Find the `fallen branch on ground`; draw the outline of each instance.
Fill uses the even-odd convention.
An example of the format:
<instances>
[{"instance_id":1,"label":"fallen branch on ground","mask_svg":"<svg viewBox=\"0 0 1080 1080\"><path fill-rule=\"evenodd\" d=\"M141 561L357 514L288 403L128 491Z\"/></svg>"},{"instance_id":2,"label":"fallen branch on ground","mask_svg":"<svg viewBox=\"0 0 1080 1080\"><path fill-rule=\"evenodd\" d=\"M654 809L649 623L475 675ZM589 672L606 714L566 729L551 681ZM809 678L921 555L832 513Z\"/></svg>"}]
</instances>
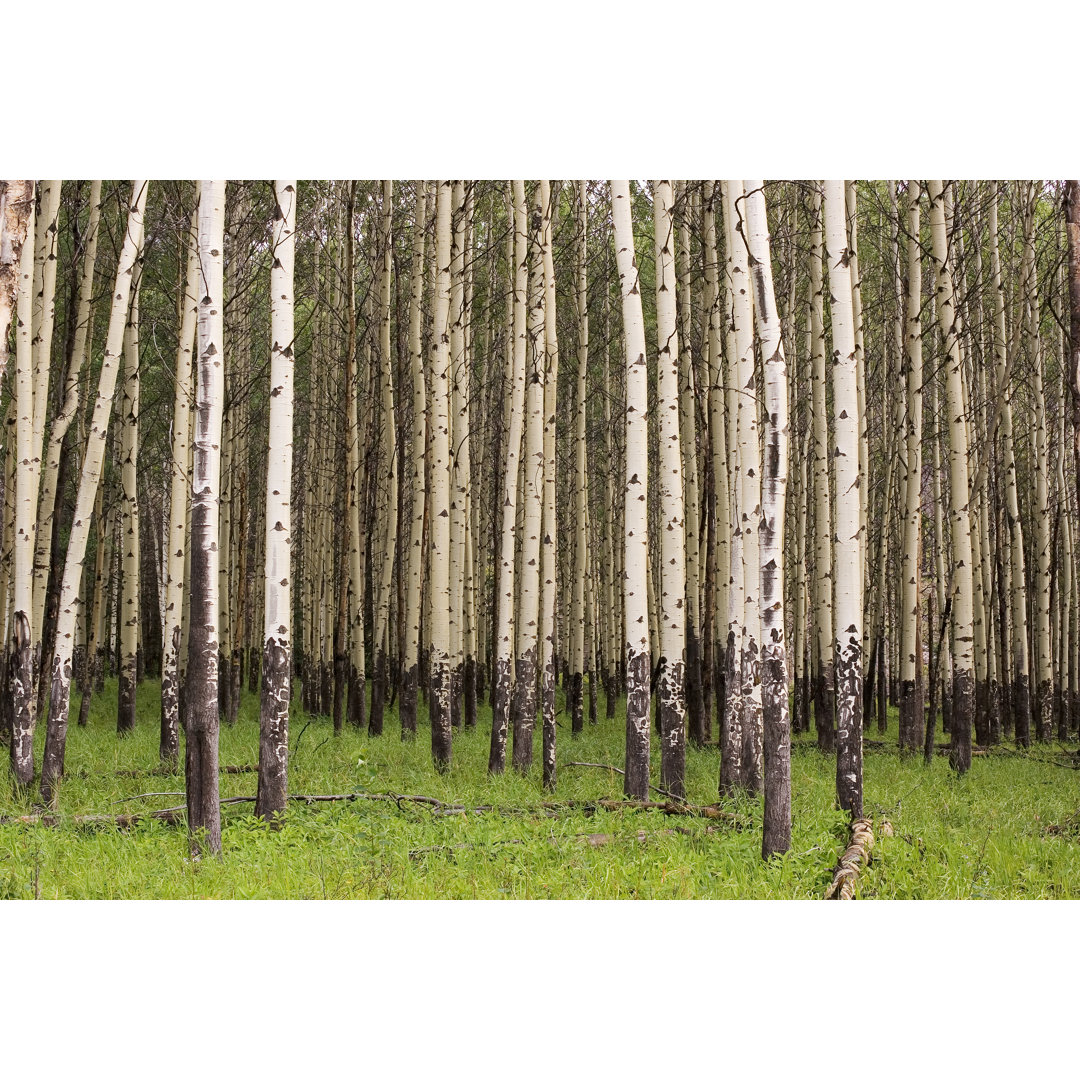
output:
<instances>
[{"instance_id":1,"label":"fallen branch on ground","mask_svg":"<svg viewBox=\"0 0 1080 1080\"><path fill-rule=\"evenodd\" d=\"M862 816L851 823L851 839L839 862L831 883L823 899L837 899L848 900L853 899L854 889L854 882L862 866L868 865L874 842L871 820Z\"/></svg>"},{"instance_id":2,"label":"fallen branch on ground","mask_svg":"<svg viewBox=\"0 0 1080 1080\"><path fill-rule=\"evenodd\" d=\"M612 765L604 763L578 762L573 761L563 763L565 767L588 767L606 769L615 773L625 776L625 771ZM649 785L650 789L662 795L669 799L679 799L679 797L674 795L667 790L650 783Z\"/></svg>"}]
</instances>

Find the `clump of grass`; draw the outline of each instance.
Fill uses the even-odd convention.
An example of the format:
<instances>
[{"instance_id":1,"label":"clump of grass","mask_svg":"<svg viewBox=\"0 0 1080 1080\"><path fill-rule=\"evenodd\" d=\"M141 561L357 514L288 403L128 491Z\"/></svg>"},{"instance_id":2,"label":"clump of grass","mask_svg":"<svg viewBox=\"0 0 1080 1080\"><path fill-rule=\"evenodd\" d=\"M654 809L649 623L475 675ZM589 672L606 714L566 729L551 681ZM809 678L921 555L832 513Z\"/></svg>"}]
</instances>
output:
<instances>
[{"instance_id":1,"label":"clump of grass","mask_svg":"<svg viewBox=\"0 0 1080 1080\"><path fill-rule=\"evenodd\" d=\"M565 715L560 717L558 789L554 796L541 791L539 761L530 776L487 774L490 711L481 706L477 728L455 733L452 768L443 775L433 770L425 725L414 742L401 742L393 708L381 739L349 727L335 738L329 718L294 715L291 726L290 792L306 794L391 791L422 795L466 807L495 806L507 812L441 814L422 804L370 801L288 806L284 828L275 832L253 817L248 803L223 808L223 858L191 861L185 830L149 819L124 832L111 826L76 827L77 814L126 813L183 804L183 769L162 775L158 759L159 685L149 679L139 687L137 730L123 741L116 738L116 683L94 698L87 728L70 728L66 777L59 792L60 828L10 823L0 828L0 897L131 898L820 898L846 839L847 817L835 809L834 763L802 735L794 740L792 851L765 864L760 858L761 800L744 796L724 801L725 818L671 817L658 811L604 811L581 805L552 811L539 806L544 801L583 803L622 798L622 776L605 769L569 767L570 760L622 765L624 720L622 710L572 739ZM1080 896L1080 848L1075 775L1021 754L999 752L977 759L969 776L956 778L941 757L928 767L885 749L866 753L865 793L879 843L856 888L861 897ZM258 757L258 698L245 693L236 725L221 727L221 764L254 764ZM720 758L715 746L687 751L687 797L698 805L715 803ZM254 773L222 774L222 798L255 794ZM0 798L0 817L31 813L36 792L15 798L6 784ZM883 741L895 745L895 714ZM879 828L888 819L892 836Z\"/></svg>"}]
</instances>

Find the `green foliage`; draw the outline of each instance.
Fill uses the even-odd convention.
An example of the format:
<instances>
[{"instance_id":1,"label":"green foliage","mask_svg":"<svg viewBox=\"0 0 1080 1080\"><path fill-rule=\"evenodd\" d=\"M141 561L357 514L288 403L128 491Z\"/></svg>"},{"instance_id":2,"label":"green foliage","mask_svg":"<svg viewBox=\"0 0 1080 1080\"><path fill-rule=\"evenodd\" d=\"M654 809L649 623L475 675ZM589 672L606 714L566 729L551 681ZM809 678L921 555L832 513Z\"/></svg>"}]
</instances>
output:
<instances>
[{"instance_id":1,"label":"green foliage","mask_svg":"<svg viewBox=\"0 0 1080 1080\"><path fill-rule=\"evenodd\" d=\"M289 791L296 793L394 792L426 795L454 805L502 807L506 812L440 814L425 805L361 800L308 806L291 803L283 830L273 831L253 816L250 802L223 807L223 858L191 862L185 830L149 819L126 831L110 825L76 826L74 815L133 813L183 803L183 774L116 776L116 771L157 770L159 688L149 679L139 687L137 729L124 741L115 736L116 684L94 699L87 728L71 727L58 828L10 823L0 826L0 898L817 898L824 892L847 835L846 817L833 808L834 765L804 736L793 747L793 844L791 852L766 864L760 860L761 801L743 797L723 804L733 817L721 820L666 815L659 811L545 810L540 803L622 798L621 777L605 769L570 767L570 760L622 765L623 714L572 739L561 715L558 793L541 793L538 764L530 776L486 776L490 712L481 707L478 728L455 735L453 768L443 777L432 768L425 725L414 743L401 743L393 710L380 740L349 728L335 739L329 719L293 716ZM896 755L894 715L886 749L867 749L865 795L877 838L873 861L858 879L859 896L904 898L1053 897L1080 895L1080 837L1075 773L1052 764L1071 760L1045 747L1024 755L1002 748L976 760L970 775L957 779L940 756L929 768ZM221 762L236 765L257 762L258 698L245 693L238 724L221 730ZM712 747L688 752L687 787L693 803L714 803L720 758ZM222 798L255 794L255 775L222 774ZM5 789L0 809L4 819L34 812L29 799L18 801Z\"/></svg>"}]
</instances>

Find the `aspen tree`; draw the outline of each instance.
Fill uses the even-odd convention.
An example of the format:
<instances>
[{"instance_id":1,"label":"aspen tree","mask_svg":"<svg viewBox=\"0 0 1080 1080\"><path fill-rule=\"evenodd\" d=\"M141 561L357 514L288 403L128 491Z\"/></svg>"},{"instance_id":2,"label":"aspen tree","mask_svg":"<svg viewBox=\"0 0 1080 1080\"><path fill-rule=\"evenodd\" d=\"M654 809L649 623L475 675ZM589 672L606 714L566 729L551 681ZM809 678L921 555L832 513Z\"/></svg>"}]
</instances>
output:
<instances>
[{"instance_id":1,"label":"aspen tree","mask_svg":"<svg viewBox=\"0 0 1080 1080\"><path fill-rule=\"evenodd\" d=\"M514 653L515 544L517 533L516 520L519 504L518 481L521 452L528 342L527 325L527 296L529 264L526 197L524 181L512 181L512 230L514 241L512 264L512 302L511 341L506 357L507 441L504 472L504 494L501 505L497 619L495 635L495 663L493 679L493 721L488 771L499 774L505 767L506 742L511 710L512 680L511 659Z\"/></svg>"},{"instance_id":2,"label":"aspen tree","mask_svg":"<svg viewBox=\"0 0 1080 1080\"><path fill-rule=\"evenodd\" d=\"M97 394L89 427L62 579L55 645L52 659L50 700L42 774L42 797L47 802L52 801L55 784L63 774L72 674L72 658L83 568L92 515L102 474L105 446L123 345L136 265L142 249L148 181L133 180L126 229L113 288L107 337L99 377Z\"/></svg>"},{"instance_id":3,"label":"aspen tree","mask_svg":"<svg viewBox=\"0 0 1080 1080\"><path fill-rule=\"evenodd\" d=\"M543 225L542 240L544 283L544 365L543 496L540 580L541 584L540 611L540 678L542 725L542 758L543 784L547 790L554 790L556 781L555 659L556 655L556 556L555 539L557 534L556 485L556 391L558 383L559 354L557 332L556 286L553 257L553 229L556 207L548 180L540 180Z\"/></svg>"},{"instance_id":4,"label":"aspen tree","mask_svg":"<svg viewBox=\"0 0 1080 1080\"><path fill-rule=\"evenodd\" d=\"M92 327L92 301L101 205L101 180L95 180L91 182L89 219L83 242L83 259L79 281L78 303L70 357L60 407L52 422L38 508L35 560L35 608L40 598L40 610L44 615L52 570L51 564L57 495L60 479L63 444L78 411L80 378L88 353ZM41 678L41 686L46 687L46 680Z\"/></svg>"},{"instance_id":5,"label":"aspen tree","mask_svg":"<svg viewBox=\"0 0 1080 1080\"><path fill-rule=\"evenodd\" d=\"M35 520L33 583L33 608L32 627L34 684L38 686L42 665L42 646L50 569L49 552L40 552L37 529L45 434L52 363L51 357L55 316L55 289L58 264L59 214L62 181L46 180L41 182L35 232L32 307L31 342L33 373L33 396L32 447L29 463ZM39 712L44 700L43 695L37 694Z\"/></svg>"},{"instance_id":6,"label":"aspen tree","mask_svg":"<svg viewBox=\"0 0 1080 1080\"><path fill-rule=\"evenodd\" d=\"M923 376L921 315L922 301L922 269L920 243L920 181L909 179L907 191L907 248L905 346L907 405L906 437L907 451L905 486L904 538L902 553L900 739L901 749L917 751L923 742L922 659L918 653L921 567L922 411Z\"/></svg>"},{"instance_id":7,"label":"aspen tree","mask_svg":"<svg viewBox=\"0 0 1080 1080\"><path fill-rule=\"evenodd\" d=\"M1034 215L1037 190L1032 183L1030 193L1025 193L1024 230L1025 256L1026 267L1020 301L1032 380L1035 421L1033 432L1034 493L1036 565L1035 597L1038 670L1035 701L1036 713L1036 738L1041 742L1051 741L1053 731L1053 686L1054 668L1051 641L1052 543L1051 534L1047 422L1043 381L1044 356L1039 330L1037 271L1034 249Z\"/></svg>"},{"instance_id":8,"label":"aspen tree","mask_svg":"<svg viewBox=\"0 0 1080 1080\"><path fill-rule=\"evenodd\" d=\"M661 582L658 686L661 735L661 786L678 798L685 796L686 658L686 546L679 406L680 344L676 313L675 230L673 212L674 193L671 180L653 180L653 220L654 226L658 371L657 405L659 417L660 461L660 542Z\"/></svg>"},{"instance_id":9,"label":"aspen tree","mask_svg":"<svg viewBox=\"0 0 1080 1080\"><path fill-rule=\"evenodd\" d=\"M176 763L179 753L179 674L181 637L185 596L185 562L188 546L187 539L192 377L199 298L198 227L199 190L196 184L195 203L188 232L188 251L184 291L180 301L181 317L177 347L170 469L170 507L167 534L167 587L163 636L161 695L161 726L159 753L162 761Z\"/></svg>"},{"instance_id":10,"label":"aspen tree","mask_svg":"<svg viewBox=\"0 0 1080 1080\"><path fill-rule=\"evenodd\" d=\"M742 761L741 784L752 792L762 790L762 692L760 678L760 638L761 634L759 528L761 517L761 456L758 429L758 399L754 344L753 307L746 241L743 181L731 179L724 184L725 228L730 237L729 271L732 302L732 332L736 363L737 433L739 501L738 526L741 538L743 616L740 648Z\"/></svg>"},{"instance_id":11,"label":"aspen tree","mask_svg":"<svg viewBox=\"0 0 1080 1080\"><path fill-rule=\"evenodd\" d=\"M1065 186L1064 199L1067 259L1068 292L1070 317L1067 350L1067 381L1071 397L1072 413L1074 465L1080 465L1080 181L1068 180ZM1078 501L1080 503L1080 466L1076 470Z\"/></svg>"},{"instance_id":12,"label":"aspen tree","mask_svg":"<svg viewBox=\"0 0 1080 1080\"><path fill-rule=\"evenodd\" d=\"M274 220L271 247L271 341L267 463L265 505L264 620L260 715L259 763L256 814L271 819L284 812L287 797L288 719L291 696L292 605L291 520L294 377L294 266L295 260L297 183L294 179L274 181Z\"/></svg>"},{"instance_id":13,"label":"aspen tree","mask_svg":"<svg viewBox=\"0 0 1080 1080\"><path fill-rule=\"evenodd\" d=\"M790 740L788 706L787 655L784 619L784 529L788 464L788 383L780 320L774 293L770 242L763 179L745 180L748 265L754 298L754 308L763 365L766 424L760 539L761 637L761 695L762 699L765 809L762 853L765 858L790 849L791 815Z\"/></svg>"},{"instance_id":14,"label":"aspen tree","mask_svg":"<svg viewBox=\"0 0 1080 1080\"><path fill-rule=\"evenodd\" d=\"M704 744L706 721L702 691L701 626L700 610L699 472L696 448L696 416L694 392L695 364L692 342L692 290L690 272L690 225L689 184L681 180L676 187L676 200L683 205L679 218L676 247L678 315L678 409L685 525L685 645L686 655L685 678L685 709L689 722L690 737L698 747Z\"/></svg>"},{"instance_id":15,"label":"aspen tree","mask_svg":"<svg viewBox=\"0 0 1080 1080\"><path fill-rule=\"evenodd\" d=\"M515 768L524 773L531 766L536 712L536 693L538 670L541 568L541 537L544 496L544 409L546 364L545 319L546 296L544 246L545 237L543 193L538 182L534 190L529 229L529 267L527 328L528 342L525 417L525 441L522 463L524 481L522 491L523 510L519 602L516 624L517 635L512 760Z\"/></svg>"},{"instance_id":16,"label":"aspen tree","mask_svg":"<svg viewBox=\"0 0 1080 1080\"><path fill-rule=\"evenodd\" d=\"M728 618L728 590L730 561L731 508L726 457L727 436L725 427L721 296L716 229L716 206L722 192L716 181L706 181L703 202L703 246L709 375L708 407L713 489L714 573L706 576L706 581L714 581L715 647L719 660L709 657L704 658L715 666L716 706L722 729L726 706L726 657Z\"/></svg>"},{"instance_id":17,"label":"aspen tree","mask_svg":"<svg viewBox=\"0 0 1080 1080\"><path fill-rule=\"evenodd\" d=\"M454 180L452 189L451 220L452 247L451 251L450 352L450 545L449 554L450 594L449 619L450 633L451 696L450 701L452 727L459 728L462 724L462 698L464 686L464 606L465 544L469 479L468 456L469 452L464 323L464 274L465 198L464 181Z\"/></svg>"},{"instance_id":18,"label":"aspen tree","mask_svg":"<svg viewBox=\"0 0 1080 1080\"><path fill-rule=\"evenodd\" d=\"M16 331L16 358L13 398L15 426L13 504L11 531L12 602L8 643L8 684L11 697L11 766L16 785L28 785L33 779L33 732L36 702L33 690L33 666L31 625L33 593L33 497L29 464L32 440L33 398L31 333L34 244L34 186L32 181L5 181L0 198L0 323L3 366L7 368L8 334L14 308Z\"/></svg>"},{"instance_id":19,"label":"aspen tree","mask_svg":"<svg viewBox=\"0 0 1080 1080\"><path fill-rule=\"evenodd\" d=\"M860 563L860 511L858 481L858 405L856 385L855 332L851 300L852 294L843 181L826 181L824 195L825 240L829 271L833 348L833 398L835 442L836 524L833 538L837 712L837 795L839 807L857 817L862 815L862 722L863 688L862 657L863 581Z\"/></svg>"},{"instance_id":20,"label":"aspen tree","mask_svg":"<svg viewBox=\"0 0 1080 1080\"><path fill-rule=\"evenodd\" d=\"M814 186L811 207L812 220L810 244L811 330L810 334L813 450L814 524L814 590L813 617L817 638L817 667L815 673L815 723L819 749L828 752L835 748L835 661L834 654L832 514L830 490L829 435L827 416L824 311L822 194L820 187Z\"/></svg>"},{"instance_id":21,"label":"aspen tree","mask_svg":"<svg viewBox=\"0 0 1080 1080\"><path fill-rule=\"evenodd\" d=\"M123 547L121 555L122 576L120 630L121 645L118 696L117 733L124 736L134 729L137 677L137 660L140 602L139 517L137 485L138 425L140 401L139 356L139 303L142 273L141 262L137 262L133 277L130 308L125 330L123 350L124 372L121 417L121 506Z\"/></svg>"},{"instance_id":22,"label":"aspen tree","mask_svg":"<svg viewBox=\"0 0 1080 1080\"><path fill-rule=\"evenodd\" d=\"M450 439L449 414L450 370L451 220L452 181L438 181L435 232L434 350L431 383L432 468L430 510L430 568L431 624L429 642L429 703L433 760L438 769L448 769L451 759L451 728L450 705L451 688L449 605L450 597Z\"/></svg>"},{"instance_id":23,"label":"aspen tree","mask_svg":"<svg viewBox=\"0 0 1080 1080\"><path fill-rule=\"evenodd\" d=\"M423 319L427 185L423 180L416 182L415 215L410 293L409 344L413 433L411 452L411 516L407 576L407 606L403 615L406 630L403 663L400 714L402 739L414 738L417 727L417 691L419 679L419 649L422 615L423 542L426 490L427 398L423 367Z\"/></svg>"},{"instance_id":24,"label":"aspen tree","mask_svg":"<svg viewBox=\"0 0 1080 1080\"><path fill-rule=\"evenodd\" d=\"M744 758L745 733L743 723L745 689L742 645L744 634L745 592L743 548L745 537L741 517L743 497L738 449L739 427L737 384L738 376L738 339L735 331L737 320L733 275L735 243L732 236L729 180L720 183L725 241L724 316L727 327L725 348L724 391L728 421L726 428L726 463L723 468L729 478L729 543L724 679L725 689L721 744L720 794L729 794L745 783Z\"/></svg>"},{"instance_id":25,"label":"aspen tree","mask_svg":"<svg viewBox=\"0 0 1080 1080\"><path fill-rule=\"evenodd\" d=\"M626 398L625 442L625 500L623 542L627 701L626 706L626 743L624 791L629 798L647 799L649 786L650 641L647 596L648 554L647 521L648 451L647 426L647 373L645 332L634 244L629 181L611 180L611 201L625 344Z\"/></svg>"},{"instance_id":26,"label":"aspen tree","mask_svg":"<svg viewBox=\"0 0 1080 1080\"><path fill-rule=\"evenodd\" d=\"M218 747L219 604L218 599L220 456L224 385L223 348L225 181L203 180L199 206L199 256L201 276L198 327L198 363L196 383L190 579L189 685L185 688L186 730L186 786L188 819L193 854L221 852Z\"/></svg>"},{"instance_id":27,"label":"aspen tree","mask_svg":"<svg viewBox=\"0 0 1080 1080\"><path fill-rule=\"evenodd\" d=\"M589 340L587 253L588 210L586 181L580 179L576 184L575 208L577 223L575 254L577 335L577 361L573 441L575 461L575 535L572 613L572 643L570 651L570 683L568 694L572 733L577 736L583 729L583 675L586 665L585 639L586 615L586 580L588 576L587 529L586 414L587 373Z\"/></svg>"},{"instance_id":28,"label":"aspen tree","mask_svg":"<svg viewBox=\"0 0 1080 1080\"><path fill-rule=\"evenodd\" d=\"M396 546L398 495L394 391L390 352L391 320L392 215L393 182L385 179L382 184L382 199L379 240L381 253L379 281L379 357L378 380L381 403L380 457L383 475L379 477L380 518L382 525L381 563L372 569L377 573L373 633L374 666L372 707L369 722L369 734L382 734L384 689L388 676L388 657L390 634L390 600Z\"/></svg>"},{"instance_id":29,"label":"aspen tree","mask_svg":"<svg viewBox=\"0 0 1080 1080\"><path fill-rule=\"evenodd\" d=\"M950 518L953 569L952 573L953 665L952 688L952 745L949 764L961 774L970 768L972 723L974 707L972 550L970 524L966 426L963 422L965 407L959 325L952 271L949 266L942 180L929 180L928 185L930 200L932 246L936 284L936 308L946 354L946 389L949 420Z\"/></svg>"}]
</instances>

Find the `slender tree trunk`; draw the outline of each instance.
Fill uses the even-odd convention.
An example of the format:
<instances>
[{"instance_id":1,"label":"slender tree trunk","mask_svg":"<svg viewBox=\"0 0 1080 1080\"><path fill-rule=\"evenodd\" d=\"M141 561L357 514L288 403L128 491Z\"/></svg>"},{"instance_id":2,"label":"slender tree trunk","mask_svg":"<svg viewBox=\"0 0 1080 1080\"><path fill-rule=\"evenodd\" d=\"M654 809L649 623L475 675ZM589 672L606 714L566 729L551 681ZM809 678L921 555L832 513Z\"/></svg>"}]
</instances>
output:
<instances>
[{"instance_id":1,"label":"slender tree trunk","mask_svg":"<svg viewBox=\"0 0 1080 1080\"><path fill-rule=\"evenodd\" d=\"M953 568L952 606L953 628L952 730L951 766L959 773L967 772L971 763L971 740L974 706L973 639L973 588L966 427L959 326L952 272L948 260L942 180L929 180L929 187L933 252L935 266L937 314L948 359L946 366L951 500L950 516Z\"/></svg>"},{"instance_id":2,"label":"slender tree trunk","mask_svg":"<svg viewBox=\"0 0 1080 1080\"><path fill-rule=\"evenodd\" d=\"M185 596L185 556L188 546L187 531L192 372L198 311L199 266L198 259L198 205L199 193L196 189L196 206L191 217L184 293L181 302L181 316L176 362L176 380L172 427L171 491L168 532L166 611L163 630L160 753L161 761L176 763L179 753L179 672L182 619Z\"/></svg>"},{"instance_id":3,"label":"slender tree trunk","mask_svg":"<svg viewBox=\"0 0 1080 1080\"><path fill-rule=\"evenodd\" d=\"M219 509L222 419L224 395L224 357L223 350L225 181L203 180L199 210L199 255L201 275L198 327L198 363L196 384L190 582L189 684L186 690L186 784L188 819L193 854L221 851L220 802L218 777L219 573Z\"/></svg>"},{"instance_id":4,"label":"slender tree trunk","mask_svg":"<svg viewBox=\"0 0 1080 1080\"><path fill-rule=\"evenodd\" d=\"M451 762L451 722L450 709L451 687L449 607L450 601L450 438L449 415L450 372L449 368L451 276L451 217L452 181L438 181L436 208L435 297L433 334L435 343L431 383L432 471L429 510L431 526L430 569L431 618L429 674L429 706L433 759L437 769L446 770Z\"/></svg>"},{"instance_id":5,"label":"slender tree trunk","mask_svg":"<svg viewBox=\"0 0 1080 1080\"><path fill-rule=\"evenodd\" d=\"M493 694L493 721L489 765L489 772L500 773L505 767L506 742L510 719L512 692L512 658L514 654L515 544L517 534L518 490L526 380L526 361L528 342L526 310L529 266L526 198L524 181L512 181L512 219L514 242L511 272L513 278L512 301L512 343L508 349L506 367L506 393L509 405L500 534L501 538Z\"/></svg>"},{"instance_id":6,"label":"slender tree trunk","mask_svg":"<svg viewBox=\"0 0 1080 1080\"><path fill-rule=\"evenodd\" d=\"M256 815L274 819L284 812L287 797L288 721L291 697L292 609L291 517L293 424L294 316L294 276L297 187L296 180L276 180L275 185L274 228L271 251L271 357L265 519L264 610L258 784L256 802Z\"/></svg>"},{"instance_id":7,"label":"slender tree trunk","mask_svg":"<svg viewBox=\"0 0 1080 1080\"><path fill-rule=\"evenodd\" d=\"M399 714L401 719L401 738L415 738L417 727L417 694L419 678L419 646L422 617L423 545L426 487L427 400L423 366L423 318L427 184L422 180L416 182L415 217L411 282L409 340L413 433L411 459L411 518L407 576L407 604L404 616L406 633Z\"/></svg>"},{"instance_id":8,"label":"slender tree trunk","mask_svg":"<svg viewBox=\"0 0 1080 1080\"><path fill-rule=\"evenodd\" d=\"M661 585L658 689L661 727L661 785L677 797L685 796L686 648L685 600L687 591L685 517L679 414L680 341L677 329L673 186L671 180L653 180L653 204L658 354L658 397L660 453L660 541Z\"/></svg>"},{"instance_id":9,"label":"slender tree trunk","mask_svg":"<svg viewBox=\"0 0 1080 1080\"><path fill-rule=\"evenodd\" d=\"M837 804L856 818L862 816L862 724L863 690L862 653L863 581L860 559L860 523L858 451L859 425L856 379L855 332L851 303L852 292L845 218L845 198L843 181L826 181L824 204L826 249L831 297L833 352L833 398L835 439L836 525L833 543L835 572L835 632L837 701Z\"/></svg>"},{"instance_id":10,"label":"slender tree trunk","mask_svg":"<svg viewBox=\"0 0 1080 1080\"><path fill-rule=\"evenodd\" d=\"M648 444L647 433L647 372L645 335L638 270L635 256L629 182L611 180L612 212L625 341L626 388L625 453L624 603L627 695L624 793L631 798L644 799L648 797L649 783L650 642L647 597L648 552L647 533Z\"/></svg>"},{"instance_id":11,"label":"slender tree trunk","mask_svg":"<svg viewBox=\"0 0 1080 1080\"><path fill-rule=\"evenodd\" d=\"M126 231L113 288L108 332L99 378L98 389L88 435L65 562L58 613L56 643L52 660L50 701L42 775L42 797L47 802L52 801L55 784L63 774L72 674L72 658L84 561L93 508L101 479L106 439L123 344L136 264L141 253L148 182L135 180L132 185Z\"/></svg>"},{"instance_id":12,"label":"slender tree trunk","mask_svg":"<svg viewBox=\"0 0 1080 1080\"><path fill-rule=\"evenodd\" d=\"M762 852L764 859L790 849L791 819L791 782L787 663L784 609L784 584L785 572L783 548L788 464L788 384L780 321L774 294L769 233L763 179L745 180L748 263L764 372L766 428L760 530L760 574L762 626L761 664L765 808Z\"/></svg>"},{"instance_id":13,"label":"slender tree trunk","mask_svg":"<svg viewBox=\"0 0 1080 1080\"><path fill-rule=\"evenodd\" d=\"M922 660L919 650L919 625L921 564L922 478L922 388L923 384L921 306L922 267L920 242L919 181L909 179L907 194L907 283L905 320L907 407L907 470L905 480L904 542L902 555L900 744L902 749L917 751L923 743Z\"/></svg>"}]
</instances>

